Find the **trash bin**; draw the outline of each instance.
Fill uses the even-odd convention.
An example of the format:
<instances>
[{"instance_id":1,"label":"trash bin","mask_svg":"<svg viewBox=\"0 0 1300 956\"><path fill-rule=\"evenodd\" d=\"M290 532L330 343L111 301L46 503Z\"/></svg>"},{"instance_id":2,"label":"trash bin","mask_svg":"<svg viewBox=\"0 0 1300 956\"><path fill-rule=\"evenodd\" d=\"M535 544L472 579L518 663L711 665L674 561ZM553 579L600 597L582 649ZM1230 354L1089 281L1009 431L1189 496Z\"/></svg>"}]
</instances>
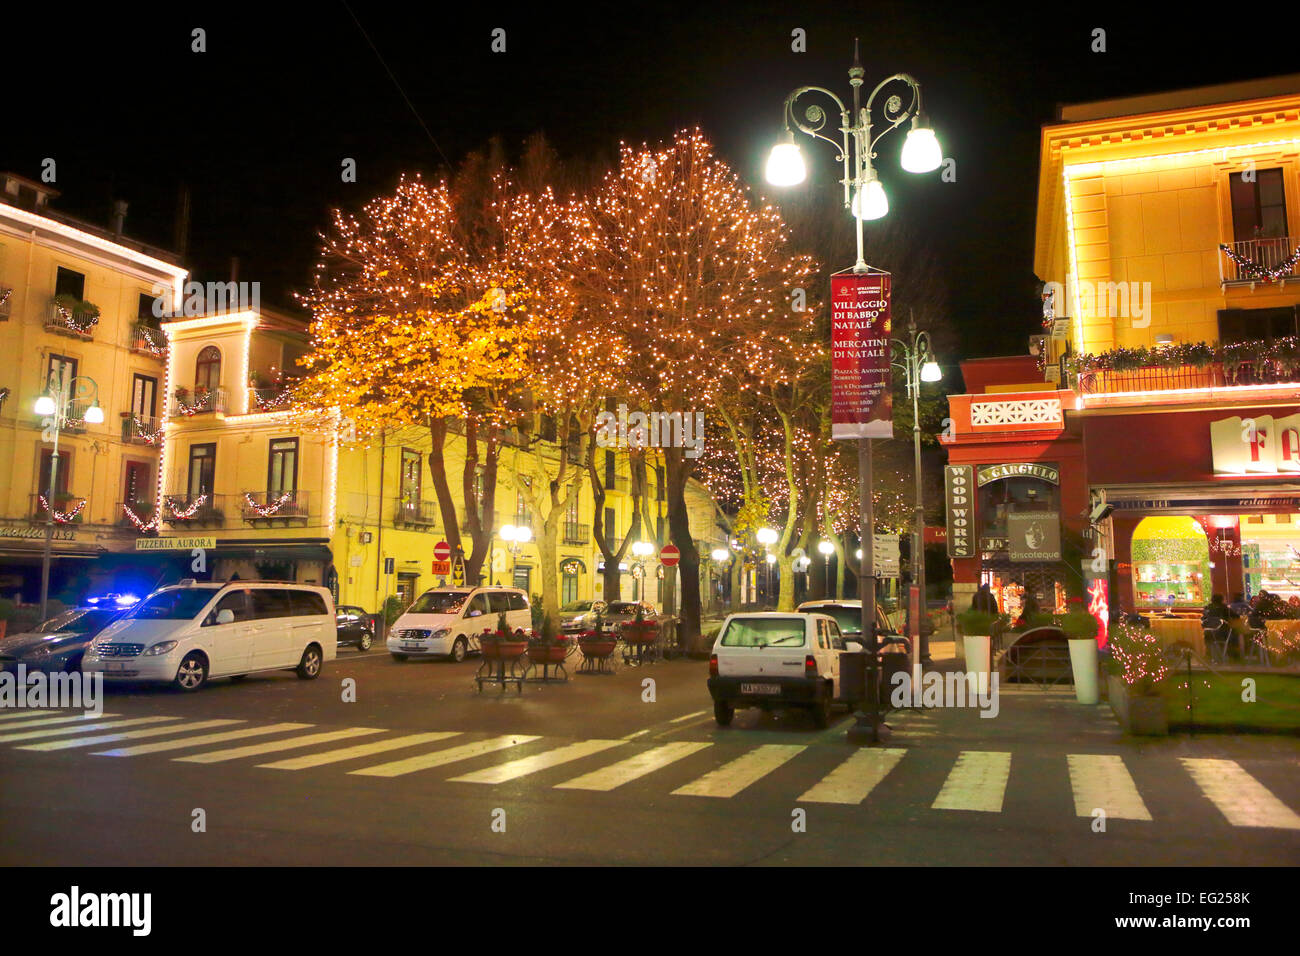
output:
<instances>
[{"instance_id":1,"label":"trash bin","mask_svg":"<svg viewBox=\"0 0 1300 956\"><path fill-rule=\"evenodd\" d=\"M893 678L898 672L907 673L910 669L910 657L905 644L893 643L885 646L880 654L881 666L881 684L882 706L888 703L896 687Z\"/></svg>"},{"instance_id":2,"label":"trash bin","mask_svg":"<svg viewBox=\"0 0 1300 956\"><path fill-rule=\"evenodd\" d=\"M839 660L840 664L840 676L839 699L855 705L867 698L867 654L860 652L841 652Z\"/></svg>"}]
</instances>

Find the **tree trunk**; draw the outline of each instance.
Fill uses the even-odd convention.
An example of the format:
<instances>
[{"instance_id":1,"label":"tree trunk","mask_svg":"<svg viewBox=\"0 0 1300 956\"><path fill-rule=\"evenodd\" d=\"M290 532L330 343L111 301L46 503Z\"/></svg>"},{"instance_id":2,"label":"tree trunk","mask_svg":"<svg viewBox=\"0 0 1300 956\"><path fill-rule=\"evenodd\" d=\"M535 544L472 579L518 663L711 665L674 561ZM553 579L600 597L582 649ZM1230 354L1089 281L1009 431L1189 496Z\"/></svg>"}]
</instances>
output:
<instances>
[{"instance_id":1,"label":"tree trunk","mask_svg":"<svg viewBox=\"0 0 1300 956\"><path fill-rule=\"evenodd\" d=\"M559 631L559 598L557 548L558 540L558 512L553 508L543 525L540 547L540 563L543 618L542 633L548 639L556 636Z\"/></svg>"},{"instance_id":2,"label":"tree trunk","mask_svg":"<svg viewBox=\"0 0 1300 956\"><path fill-rule=\"evenodd\" d=\"M458 551L460 543L459 516L456 511L454 500L451 495L447 476L445 456L445 444L449 421L445 418L440 417L430 420L429 427L431 442L431 448L428 459L428 465L444 527L445 539L454 551Z\"/></svg>"},{"instance_id":3,"label":"tree trunk","mask_svg":"<svg viewBox=\"0 0 1300 956\"><path fill-rule=\"evenodd\" d=\"M734 613L740 611L741 591L741 581L744 565L744 556L743 552L735 555L731 563L729 605L730 611Z\"/></svg>"},{"instance_id":4,"label":"tree trunk","mask_svg":"<svg viewBox=\"0 0 1300 956\"><path fill-rule=\"evenodd\" d=\"M690 530L689 515L685 499L685 488L695 463L693 459L687 459L680 448L663 448L667 485L667 508L671 541L680 552L679 572L680 590L678 636L678 646L686 649L687 654L697 654L706 652L700 641L701 605L699 579L700 558Z\"/></svg>"}]
</instances>

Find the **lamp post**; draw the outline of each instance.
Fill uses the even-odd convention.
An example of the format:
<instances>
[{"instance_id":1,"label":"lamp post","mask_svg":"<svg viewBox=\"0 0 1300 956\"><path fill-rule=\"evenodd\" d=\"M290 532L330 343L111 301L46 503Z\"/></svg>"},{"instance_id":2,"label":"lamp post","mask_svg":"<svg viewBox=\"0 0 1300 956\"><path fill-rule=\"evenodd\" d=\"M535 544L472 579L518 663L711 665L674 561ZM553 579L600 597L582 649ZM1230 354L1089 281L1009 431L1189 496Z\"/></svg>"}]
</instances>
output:
<instances>
[{"instance_id":1,"label":"lamp post","mask_svg":"<svg viewBox=\"0 0 1300 956\"><path fill-rule=\"evenodd\" d=\"M887 197L872 162L879 140L911 118L911 123L899 160L907 172L922 173L936 170L943 161L940 145L923 112L920 83L907 73L896 73L881 81L871 92L864 108L859 103L865 72L860 63L856 38L854 61L848 72L852 95L852 110L832 91L816 86L802 86L791 92L784 102L785 141L774 147L766 167L766 179L775 186L796 185L806 178L806 168L790 124L805 134L829 143L838 150L837 161L843 163L844 204L857 221L857 260L852 271L859 273L870 271L863 257L863 220L882 218L888 211ZM859 713L850 737L865 737L874 742L880 741L881 717L878 698L878 645L875 630L875 575L871 550L864 545L874 540L870 438L859 438L860 533L866 556L860 566L863 635L866 640L869 713ZM840 112L839 140L823 133L828 120L827 112L819 105L808 105L802 120L795 113L795 102L810 92L830 98ZM885 128L873 136L872 107L883 88L896 83L905 84L912 96L905 108L900 95L890 95L882 106Z\"/></svg>"},{"instance_id":2,"label":"lamp post","mask_svg":"<svg viewBox=\"0 0 1300 956\"><path fill-rule=\"evenodd\" d=\"M818 551L823 555L824 561L824 580L823 584L824 592L823 597L829 597L830 588L829 583L829 559L835 548L830 541L823 539L818 544Z\"/></svg>"},{"instance_id":3,"label":"lamp post","mask_svg":"<svg viewBox=\"0 0 1300 956\"><path fill-rule=\"evenodd\" d=\"M911 553L915 579L920 593L920 619L917 624L920 641L920 661L927 664L931 662L926 625L926 594L924 546L923 489L921 466L921 450L919 418L919 392L921 384L937 382L942 379L942 372L931 347L930 336L927 331L917 331L913 315L909 314L906 339L894 339L892 343L895 359L893 366L903 370L908 395L912 401L915 486L915 506Z\"/></svg>"},{"instance_id":4,"label":"lamp post","mask_svg":"<svg viewBox=\"0 0 1300 956\"><path fill-rule=\"evenodd\" d=\"M93 396L92 403L86 410L83 420L89 424L102 424L104 420L103 410L97 402L98 387L94 380L86 376L67 377L65 367L50 375L47 393L36 398L33 411L53 425L53 444L48 485L46 491L46 530L44 538L40 600L40 620L46 620L54 522L55 502L59 457L59 438L61 430L69 419L74 399Z\"/></svg>"},{"instance_id":5,"label":"lamp post","mask_svg":"<svg viewBox=\"0 0 1300 956\"><path fill-rule=\"evenodd\" d=\"M633 554L637 559L635 567L640 573L634 573L634 601L645 601L646 595L645 559L656 551L655 545L642 540L633 543L631 549Z\"/></svg>"},{"instance_id":6,"label":"lamp post","mask_svg":"<svg viewBox=\"0 0 1300 956\"><path fill-rule=\"evenodd\" d=\"M771 567L776 557L766 550L779 539L777 532L770 528L764 527L757 530L755 537L759 544L763 545L765 552L765 598L770 597L771 574Z\"/></svg>"},{"instance_id":7,"label":"lamp post","mask_svg":"<svg viewBox=\"0 0 1300 956\"><path fill-rule=\"evenodd\" d=\"M517 556L523 545L531 540L531 528L526 525L517 526L511 525L505 525L500 530L500 536L506 542L511 558L511 584L514 585Z\"/></svg>"}]
</instances>

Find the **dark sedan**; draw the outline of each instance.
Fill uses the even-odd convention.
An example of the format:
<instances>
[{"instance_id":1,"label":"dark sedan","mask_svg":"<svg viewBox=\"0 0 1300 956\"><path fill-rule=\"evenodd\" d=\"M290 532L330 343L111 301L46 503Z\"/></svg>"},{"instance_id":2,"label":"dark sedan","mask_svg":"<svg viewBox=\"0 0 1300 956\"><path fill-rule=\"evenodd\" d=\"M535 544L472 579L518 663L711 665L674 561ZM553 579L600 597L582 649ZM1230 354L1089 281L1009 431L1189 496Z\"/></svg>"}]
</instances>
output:
<instances>
[{"instance_id":1,"label":"dark sedan","mask_svg":"<svg viewBox=\"0 0 1300 956\"><path fill-rule=\"evenodd\" d=\"M371 616L361 608L356 606L336 606L336 625L338 646L356 646L360 652L368 651L373 644L375 631Z\"/></svg>"},{"instance_id":2,"label":"dark sedan","mask_svg":"<svg viewBox=\"0 0 1300 956\"><path fill-rule=\"evenodd\" d=\"M79 670L84 651L94 637L125 611L120 607L85 606L69 609L46 621L33 630L8 636L0 641L0 670L15 671L20 664L31 670L51 672L73 672Z\"/></svg>"}]
</instances>

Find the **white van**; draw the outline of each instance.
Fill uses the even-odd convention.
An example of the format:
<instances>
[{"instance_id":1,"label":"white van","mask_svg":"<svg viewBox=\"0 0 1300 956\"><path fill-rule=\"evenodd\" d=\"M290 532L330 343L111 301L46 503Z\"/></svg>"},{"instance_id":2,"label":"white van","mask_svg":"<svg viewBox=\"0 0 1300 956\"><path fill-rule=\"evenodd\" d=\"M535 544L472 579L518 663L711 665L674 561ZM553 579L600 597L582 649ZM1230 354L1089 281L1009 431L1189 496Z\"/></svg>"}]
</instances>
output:
<instances>
[{"instance_id":1,"label":"white van","mask_svg":"<svg viewBox=\"0 0 1300 956\"><path fill-rule=\"evenodd\" d=\"M102 631L88 647L81 662L83 672L102 673L105 680L167 682L184 691L198 690L212 677L240 677L260 671L294 668L301 679L318 678L324 661L335 659L337 642L332 595L326 588L287 583L243 581L224 583L199 583L189 578L178 585L160 588Z\"/></svg>"},{"instance_id":2,"label":"white van","mask_svg":"<svg viewBox=\"0 0 1300 956\"><path fill-rule=\"evenodd\" d=\"M443 656L459 662L469 653L479 651L479 636L485 630L495 630L501 613L505 612L510 629L531 630L532 618L528 596L521 588L488 586L484 587L446 587L427 590L409 606L388 631L386 645L395 660L403 661L412 656Z\"/></svg>"}]
</instances>

